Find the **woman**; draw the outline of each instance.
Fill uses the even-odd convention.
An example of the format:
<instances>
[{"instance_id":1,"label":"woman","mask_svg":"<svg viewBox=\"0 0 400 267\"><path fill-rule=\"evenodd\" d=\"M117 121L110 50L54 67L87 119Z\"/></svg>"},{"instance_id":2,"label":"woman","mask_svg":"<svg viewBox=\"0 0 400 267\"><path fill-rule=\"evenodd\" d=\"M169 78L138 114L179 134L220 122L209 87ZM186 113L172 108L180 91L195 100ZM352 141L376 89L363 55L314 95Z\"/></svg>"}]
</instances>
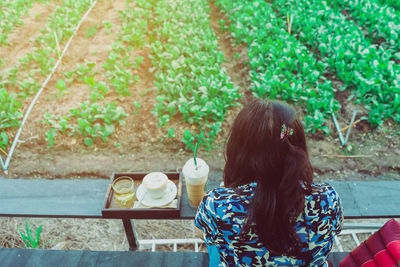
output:
<instances>
[{"instance_id":1,"label":"woman","mask_svg":"<svg viewBox=\"0 0 400 267\"><path fill-rule=\"evenodd\" d=\"M343 219L341 202L337 193L330 185L313 183L313 171L308 156L303 126L296 117L295 110L286 104L276 101L267 101L256 99L245 106L235 120L227 143L225 156L226 160L223 179L225 187L212 190L203 199L197 210L195 225L203 232L210 256L210 266L327 266L327 257L332 247L334 236L340 233Z\"/></svg>"}]
</instances>

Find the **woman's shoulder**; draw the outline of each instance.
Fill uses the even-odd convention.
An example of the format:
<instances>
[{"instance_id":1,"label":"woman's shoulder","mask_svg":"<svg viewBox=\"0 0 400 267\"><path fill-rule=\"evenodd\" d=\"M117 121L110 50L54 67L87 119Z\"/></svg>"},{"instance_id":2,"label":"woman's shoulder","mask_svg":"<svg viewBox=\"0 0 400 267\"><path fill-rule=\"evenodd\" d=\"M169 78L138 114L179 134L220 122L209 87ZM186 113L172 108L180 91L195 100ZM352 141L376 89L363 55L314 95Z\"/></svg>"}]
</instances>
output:
<instances>
[{"instance_id":1,"label":"woman's shoulder","mask_svg":"<svg viewBox=\"0 0 400 267\"><path fill-rule=\"evenodd\" d=\"M214 212L218 214L222 213L244 211L245 207L249 205L251 198L254 194L256 183L251 183L234 188L228 187L220 187L213 189L206 194L204 201L206 203L213 208Z\"/></svg>"},{"instance_id":2,"label":"woman's shoulder","mask_svg":"<svg viewBox=\"0 0 400 267\"><path fill-rule=\"evenodd\" d=\"M229 199L232 200L236 199L240 199L244 197L248 197L254 194L254 190L256 186L255 182L243 185L234 188L230 187L221 187L215 188L210 191L207 193L207 197L213 198L213 199L217 201L220 200L225 200Z\"/></svg>"},{"instance_id":3,"label":"woman's shoulder","mask_svg":"<svg viewBox=\"0 0 400 267\"><path fill-rule=\"evenodd\" d=\"M333 186L328 183L324 182L326 183L312 183L312 193L309 195L313 198L318 197L338 197L338 193L336 191Z\"/></svg>"},{"instance_id":4,"label":"woman's shoulder","mask_svg":"<svg viewBox=\"0 0 400 267\"><path fill-rule=\"evenodd\" d=\"M329 211L341 209L341 201L339 196L337 192L331 184L327 183L313 183L312 186L313 190L311 194L306 195L306 206L314 210L319 210L323 212L327 212Z\"/></svg>"}]
</instances>

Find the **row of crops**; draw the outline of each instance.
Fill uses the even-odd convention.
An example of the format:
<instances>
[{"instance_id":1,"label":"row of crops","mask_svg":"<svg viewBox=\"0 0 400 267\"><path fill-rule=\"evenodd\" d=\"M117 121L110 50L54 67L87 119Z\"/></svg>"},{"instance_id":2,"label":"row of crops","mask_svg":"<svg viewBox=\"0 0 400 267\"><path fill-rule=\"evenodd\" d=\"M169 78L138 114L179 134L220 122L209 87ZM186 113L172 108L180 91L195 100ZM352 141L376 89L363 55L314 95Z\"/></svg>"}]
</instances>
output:
<instances>
[{"instance_id":1,"label":"row of crops","mask_svg":"<svg viewBox=\"0 0 400 267\"><path fill-rule=\"evenodd\" d=\"M339 6L339 1L320 1L316 0L302 1L288 1L278 0L273 2L272 6L278 13L282 22L288 13L292 13L296 22L293 26L293 34L301 41L311 47L313 51L318 51L322 62L326 63L331 70L337 72L337 77L343 81L345 85L341 90L349 89L358 102L363 102L369 113L369 122L374 126L382 124L383 120L392 117L395 121L400 122L400 66L395 62L400 59L398 51L375 45L371 39L365 36L361 27L356 24L354 20L350 20L338 9L331 6ZM357 6L361 7L362 1L358 1ZM308 21L300 18L310 18Z\"/></svg>"},{"instance_id":2,"label":"row of crops","mask_svg":"<svg viewBox=\"0 0 400 267\"><path fill-rule=\"evenodd\" d=\"M400 18L400 13L392 7L383 6L373 1L342 1L338 0L324 1L315 0L303 1L276 0L271 3L264 1L252 1L250 6L248 1L227 1L221 0L216 3L228 15L230 23L229 29L238 42L243 42L248 45L252 80L252 89L259 97L276 97L300 103L307 111L305 122L308 129L321 129L328 133L329 129L325 125L331 114L340 108L330 82L325 79L325 74L334 73L344 82L344 87L339 90L351 90L351 98L364 104L369 113L368 119L372 126L381 125L386 118L393 118L396 122L400 122L400 67L398 63L400 59L399 41L400 27L396 23ZM371 37L365 36L362 28L343 14L346 10L369 32ZM288 16L293 20L291 34L286 30ZM373 42L378 40L382 43L378 46Z\"/></svg>"},{"instance_id":3,"label":"row of crops","mask_svg":"<svg viewBox=\"0 0 400 267\"><path fill-rule=\"evenodd\" d=\"M236 42L246 45L249 61L251 85L249 89L256 97L282 99L299 106L304 110L304 123L307 131L331 133L329 122L333 113L340 113L341 106L336 96L338 90L350 92L350 100L363 105L369 113L368 120L372 126L379 126L388 118L400 123L400 13L397 1L371 0L310 0L238 1L218 0L211 3L205 0L153 0L127 0L125 9L120 12L121 25L114 25L104 22L102 26L117 31L104 64L86 61L77 65L75 69L63 72L63 77L57 80L58 99L62 99L71 87L82 84L87 88L89 97L63 115L47 113L42 116L48 130L46 136L49 147L53 146L58 137L69 135L81 137L84 144L90 146L97 142L106 142L129 114L120 105L121 101L128 101L137 111L142 105L132 97L132 92L141 78L137 73L143 66L143 56L135 56L134 51L147 51L151 61L157 100L152 112L157 116L160 127L167 127L170 122L177 119L186 125L183 133L179 133L187 148L192 149L196 142L207 149L212 147L213 140L220 131L228 110L236 105L241 95L221 66L225 59L218 45L218 38L210 25L210 4L217 6L227 19L220 21L221 28L229 32ZM46 24L32 43L34 50L18 60L16 66L8 66L8 59L0 59L0 66L3 70L0 74L0 149L6 152L10 144L10 133L20 126L26 102L37 92L45 79L50 73L63 47L72 35L77 24L93 2L89 0L64 0L47 19ZM3 1L0 5L0 46L9 46L8 35L17 27L23 27L22 20L34 3L44 5L51 0ZM330 79L332 75L343 82L343 86L335 90ZM177 129L169 128L168 137L175 138ZM292 21L288 30L288 18Z\"/></svg>"},{"instance_id":4,"label":"row of crops","mask_svg":"<svg viewBox=\"0 0 400 267\"><path fill-rule=\"evenodd\" d=\"M140 77L134 72L138 70L143 60L143 56L130 56L133 50L143 48L145 34L147 30L147 25L150 13L138 6L133 9L129 7L129 1L127 4L126 9L120 13L122 23L117 31L117 38L112 44L105 63L101 67L101 73L100 77L96 79L99 73L92 70L96 67L96 62L87 62L86 66L82 64L78 64L75 70L62 73L66 79L59 79L56 85L62 94L67 88L80 83L85 84L90 93L90 98L81 104L79 108L72 108L67 115L57 116L47 113L45 114L46 124L51 127L46 137L50 147L54 144L56 135L66 135L82 136L86 145L91 146L97 138L106 143L109 136L114 133L116 126L125 124L123 119L128 116L122 107L113 102L109 102L106 98L107 95L113 94L117 95L121 98L132 96L131 88L140 81ZM140 108L140 103L134 100L130 103L138 109Z\"/></svg>"},{"instance_id":5,"label":"row of crops","mask_svg":"<svg viewBox=\"0 0 400 267\"><path fill-rule=\"evenodd\" d=\"M91 2L87 0L81 1L63 1L61 5L57 7L54 13L49 15L46 25L40 30L40 34L32 41L34 47L33 52L28 53L18 60L17 64L13 66L6 66L7 62L4 58L0 63L3 69L0 75L0 98L2 104L0 107L0 148L6 150L9 146L11 141L8 137L7 131L19 127L22 116L22 111L27 109L22 106L22 102L36 93L45 79L50 73L55 64L59 50L59 45L64 45L72 35L77 24L81 18L83 13L87 10ZM6 1L1 11L0 17L5 19L11 17L15 14L26 14L34 1ZM2 25L1 33L5 35L4 40L8 40L8 35L18 23L10 22L12 23L4 22ZM1 46L9 45L6 41ZM36 1L42 3L47 1Z\"/></svg>"},{"instance_id":6,"label":"row of crops","mask_svg":"<svg viewBox=\"0 0 400 267\"><path fill-rule=\"evenodd\" d=\"M211 146L214 138L220 132L224 118L229 107L234 106L236 101L240 96L237 90L231 82L221 66L225 56L219 51L217 37L210 26L209 7L207 1L190 1L160 0L153 4L154 11L153 30L152 34L154 39L150 46L152 63L156 70L155 77L155 84L158 90L157 103L155 107L161 126L165 126L172 117L179 113L184 121L199 128L194 131L190 129L185 130L183 140L188 148L194 148L194 141L205 147Z\"/></svg>"}]
</instances>

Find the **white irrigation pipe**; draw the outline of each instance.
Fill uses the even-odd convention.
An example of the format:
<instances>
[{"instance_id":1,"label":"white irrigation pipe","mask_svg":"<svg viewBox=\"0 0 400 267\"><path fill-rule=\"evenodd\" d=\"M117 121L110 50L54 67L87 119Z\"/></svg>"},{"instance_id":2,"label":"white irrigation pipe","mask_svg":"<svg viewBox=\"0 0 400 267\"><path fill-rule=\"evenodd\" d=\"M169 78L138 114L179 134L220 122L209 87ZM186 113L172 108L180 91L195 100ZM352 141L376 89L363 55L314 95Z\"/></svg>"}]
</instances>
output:
<instances>
[{"instance_id":1,"label":"white irrigation pipe","mask_svg":"<svg viewBox=\"0 0 400 267\"><path fill-rule=\"evenodd\" d=\"M4 171L6 171L6 169L4 169L5 164L4 163L1 156L0 157L0 163L3 168Z\"/></svg>"},{"instance_id":2,"label":"white irrigation pipe","mask_svg":"<svg viewBox=\"0 0 400 267\"><path fill-rule=\"evenodd\" d=\"M332 118L335 126L338 132L339 138L342 145L343 146L345 145L349 137L351 130L352 127L357 113L357 110L354 110L350 125L350 126L347 131L346 138L343 138L342 132L340 128L336 118L333 112L332 114Z\"/></svg>"},{"instance_id":3,"label":"white irrigation pipe","mask_svg":"<svg viewBox=\"0 0 400 267\"><path fill-rule=\"evenodd\" d=\"M29 115L41 93L54 73L60 63L72 40L76 33L79 29L82 23L86 18L93 8L97 2L97 0L95 0L92 4L91 6L84 15L79 23L75 29L72 35L68 41L57 61L51 72L42 85L42 86L36 94L30 105L27 110L16 135L13 141L13 143L6 159L5 164L3 161L1 157L0 155L0 162L2 166L5 173L7 173L7 171L12 155L14 151L20 135L22 131L24 125Z\"/></svg>"}]
</instances>

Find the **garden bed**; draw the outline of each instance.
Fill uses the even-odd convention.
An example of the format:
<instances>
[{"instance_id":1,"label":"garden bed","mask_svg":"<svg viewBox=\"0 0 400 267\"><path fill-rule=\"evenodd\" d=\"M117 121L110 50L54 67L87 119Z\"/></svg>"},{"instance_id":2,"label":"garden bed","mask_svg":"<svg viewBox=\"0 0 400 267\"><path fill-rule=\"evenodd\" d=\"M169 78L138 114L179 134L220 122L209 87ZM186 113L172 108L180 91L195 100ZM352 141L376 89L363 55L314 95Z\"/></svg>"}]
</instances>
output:
<instances>
[{"instance_id":1,"label":"garden bed","mask_svg":"<svg viewBox=\"0 0 400 267\"><path fill-rule=\"evenodd\" d=\"M152 112L156 103L156 94L148 49L134 49L131 57L142 56L144 60L139 69L134 71L141 79L129 88L133 95L121 99L114 92L105 97L108 103L115 102L130 116L123 118L125 125L116 127L115 132L104 142L98 137L93 146L85 145L83 138L79 136L60 134L54 138L54 146L49 149L46 135L51 127L44 124L44 114L51 113L59 116L67 115L69 110L78 107L80 103L89 100L90 91L85 83L75 82L70 85L59 99L58 95L59 91L55 85L57 81L63 77L63 73L75 69L78 64L83 64L87 61L96 63L93 71L99 72L95 78L103 79L101 64L106 62L121 19L118 13L125 9L125 1L100 1L86 19L75 37L60 66L53 76L37 102L24 128L9 167L7 177L65 178L86 177L108 178L112 172L164 170L175 170L182 167L191 152L185 149L185 145L179 140L188 124L182 122L179 116L174 117L167 127L162 128L158 127L158 119ZM320 180L335 179L374 179L393 178L399 170L399 148L400 141L399 128L389 119L380 129L374 129L366 122L362 121L353 128L346 148L341 147L333 122L327 122L332 134L326 136L320 132L307 135L311 159ZM221 33L219 22L225 16L212 4L211 24L218 37L219 48L223 53L226 60L222 65L233 83L241 90L242 98L238 101L244 105L251 97L248 88L250 84L249 70L245 63L248 59L245 46L233 45L233 40L227 32ZM212 169L219 170L224 167L223 146L232 122L240 107L230 109L212 150L199 152L200 156L207 159ZM353 110L357 108L359 112L357 118L366 115L362 106L358 106L346 100L347 94L337 94L342 107L339 123L344 128L350 121ZM39 24L27 23L23 26L16 29L14 35L38 31ZM103 25L106 20L113 26L110 34L105 26L100 26L92 36L87 36L88 31L97 25ZM175 128L176 139L166 138L168 127ZM138 110L132 103L136 101L141 104ZM41 10L35 10L36 14L41 14ZM45 11L50 7L42 6Z\"/></svg>"}]
</instances>

